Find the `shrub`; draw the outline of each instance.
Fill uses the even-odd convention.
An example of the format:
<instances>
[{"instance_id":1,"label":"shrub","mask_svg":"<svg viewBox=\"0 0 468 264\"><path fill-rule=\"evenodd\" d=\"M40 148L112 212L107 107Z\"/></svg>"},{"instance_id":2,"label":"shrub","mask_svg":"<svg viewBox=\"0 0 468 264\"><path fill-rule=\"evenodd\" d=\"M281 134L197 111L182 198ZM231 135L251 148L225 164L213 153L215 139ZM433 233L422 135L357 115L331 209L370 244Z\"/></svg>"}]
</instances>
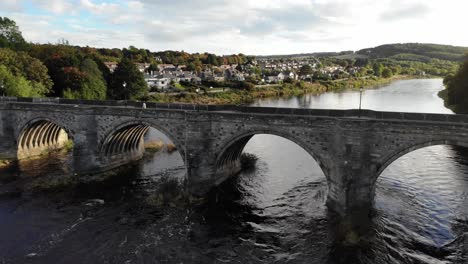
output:
<instances>
[{"instance_id":1,"label":"shrub","mask_svg":"<svg viewBox=\"0 0 468 264\"><path fill-rule=\"evenodd\" d=\"M258 158L256 155L249 153L242 153L240 160L241 166L241 167L243 170L254 169L256 165Z\"/></svg>"}]
</instances>

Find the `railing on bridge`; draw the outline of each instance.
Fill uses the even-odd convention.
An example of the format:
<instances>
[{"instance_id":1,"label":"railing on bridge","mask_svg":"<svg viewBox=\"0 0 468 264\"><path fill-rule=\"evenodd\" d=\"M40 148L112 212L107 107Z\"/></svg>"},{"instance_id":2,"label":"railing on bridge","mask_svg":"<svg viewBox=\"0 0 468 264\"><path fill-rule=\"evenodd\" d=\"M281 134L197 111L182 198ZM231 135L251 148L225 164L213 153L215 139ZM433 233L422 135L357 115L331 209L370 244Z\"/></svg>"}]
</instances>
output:
<instances>
[{"instance_id":1,"label":"railing on bridge","mask_svg":"<svg viewBox=\"0 0 468 264\"><path fill-rule=\"evenodd\" d=\"M103 101L95 100L68 99L60 98L33 98L11 97L0 97L0 104L9 103L23 103L46 104L79 105L99 107L107 106L114 107L129 107L142 108L144 102L147 109L161 109L189 111L231 112L263 114L280 115L298 115L317 116L336 117L382 119L420 121L447 122L461 123L468 123L468 115L441 114L423 113L393 112L376 111L364 109L363 110L353 109L346 110L326 109L287 108L263 107L256 107L236 105L212 105L190 104L170 104L147 102L124 100L107 100Z\"/></svg>"}]
</instances>

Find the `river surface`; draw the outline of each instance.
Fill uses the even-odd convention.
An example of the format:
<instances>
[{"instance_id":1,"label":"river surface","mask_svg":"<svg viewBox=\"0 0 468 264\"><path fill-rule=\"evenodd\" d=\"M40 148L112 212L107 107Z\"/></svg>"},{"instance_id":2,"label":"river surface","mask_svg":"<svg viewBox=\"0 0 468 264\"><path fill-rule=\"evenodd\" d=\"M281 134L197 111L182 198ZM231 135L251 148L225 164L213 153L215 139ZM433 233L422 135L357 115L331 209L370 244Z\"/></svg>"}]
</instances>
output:
<instances>
[{"instance_id":1,"label":"river surface","mask_svg":"<svg viewBox=\"0 0 468 264\"><path fill-rule=\"evenodd\" d=\"M326 180L320 168L310 155L291 141L273 135L255 135L243 151L259 156L256 168L242 173L213 190L206 204L194 207L183 206L174 191L162 205L157 192L174 189L185 177L182 159L178 153L158 152L110 179L99 183L81 183L76 186L44 191L44 183L52 182L59 187L72 169L67 155L53 155L48 158L20 164L11 170L0 172L0 263L259 263L468 263L468 150L451 146L433 146L417 150L402 157L389 166L379 178L376 191L375 214L369 222L361 223L366 230L362 235L343 230L343 225L325 206L327 191ZM363 91L362 107L367 109L391 111L450 113L436 93L443 88L441 79L401 80L377 89ZM349 109L359 107L359 91L341 92L284 99L264 99L253 104L261 106ZM150 138L169 140L156 131L152 131Z\"/></svg>"}]
</instances>

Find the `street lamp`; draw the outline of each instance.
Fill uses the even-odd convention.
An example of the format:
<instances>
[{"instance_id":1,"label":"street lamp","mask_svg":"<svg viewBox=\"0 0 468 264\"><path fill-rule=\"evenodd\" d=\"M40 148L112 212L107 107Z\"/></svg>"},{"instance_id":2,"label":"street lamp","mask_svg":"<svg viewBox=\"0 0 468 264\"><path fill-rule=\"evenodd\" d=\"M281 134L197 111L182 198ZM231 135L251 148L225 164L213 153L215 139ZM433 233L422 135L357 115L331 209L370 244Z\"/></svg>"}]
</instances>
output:
<instances>
[{"instance_id":1,"label":"street lamp","mask_svg":"<svg viewBox=\"0 0 468 264\"><path fill-rule=\"evenodd\" d=\"M198 99L200 90L199 88L195 88L197 89L195 90L197 94L196 100L197 112L199 112L199 107L200 109L199 104L199 97Z\"/></svg>"},{"instance_id":2,"label":"street lamp","mask_svg":"<svg viewBox=\"0 0 468 264\"><path fill-rule=\"evenodd\" d=\"M124 92L123 90L124 94L125 92L125 100L127 100L127 95L125 89L127 85L128 84L124 81L122 85L123 87Z\"/></svg>"},{"instance_id":3,"label":"street lamp","mask_svg":"<svg viewBox=\"0 0 468 264\"><path fill-rule=\"evenodd\" d=\"M361 111L362 97L363 88L362 87L359 89L360 93L359 106L359 119L361 116Z\"/></svg>"},{"instance_id":4,"label":"street lamp","mask_svg":"<svg viewBox=\"0 0 468 264\"><path fill-rule=\"evenodd\" d=\"M3 81L1 82L0 83L0 90L1 90L3 95L2 95L4 98L5 94L4 89L4 85Z\"/></svg>"}]
</instances>

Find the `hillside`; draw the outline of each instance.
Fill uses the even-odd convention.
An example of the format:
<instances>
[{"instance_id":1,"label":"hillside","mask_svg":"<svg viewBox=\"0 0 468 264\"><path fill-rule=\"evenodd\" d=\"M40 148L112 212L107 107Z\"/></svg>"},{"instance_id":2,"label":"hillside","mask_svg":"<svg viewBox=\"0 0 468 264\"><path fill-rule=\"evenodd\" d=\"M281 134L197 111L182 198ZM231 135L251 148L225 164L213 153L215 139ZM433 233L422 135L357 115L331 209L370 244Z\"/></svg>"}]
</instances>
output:
<instances>
[{"instance_id":1,"label":"hillside","mask_svg":"<svg viewBox=\"0 0 468 264\"><path fill-rule=\"evenodd\" d=\"M468 47L461 47L446 45L415 43L405 43L403 44L387 44L372 48L363 49L356 52L358 54L367 56L371 58L389 58L397 60L427 62L433 59L437 59L453 61L462 61L464 57L468 52Z\"/></svg>"}]
</instances>

